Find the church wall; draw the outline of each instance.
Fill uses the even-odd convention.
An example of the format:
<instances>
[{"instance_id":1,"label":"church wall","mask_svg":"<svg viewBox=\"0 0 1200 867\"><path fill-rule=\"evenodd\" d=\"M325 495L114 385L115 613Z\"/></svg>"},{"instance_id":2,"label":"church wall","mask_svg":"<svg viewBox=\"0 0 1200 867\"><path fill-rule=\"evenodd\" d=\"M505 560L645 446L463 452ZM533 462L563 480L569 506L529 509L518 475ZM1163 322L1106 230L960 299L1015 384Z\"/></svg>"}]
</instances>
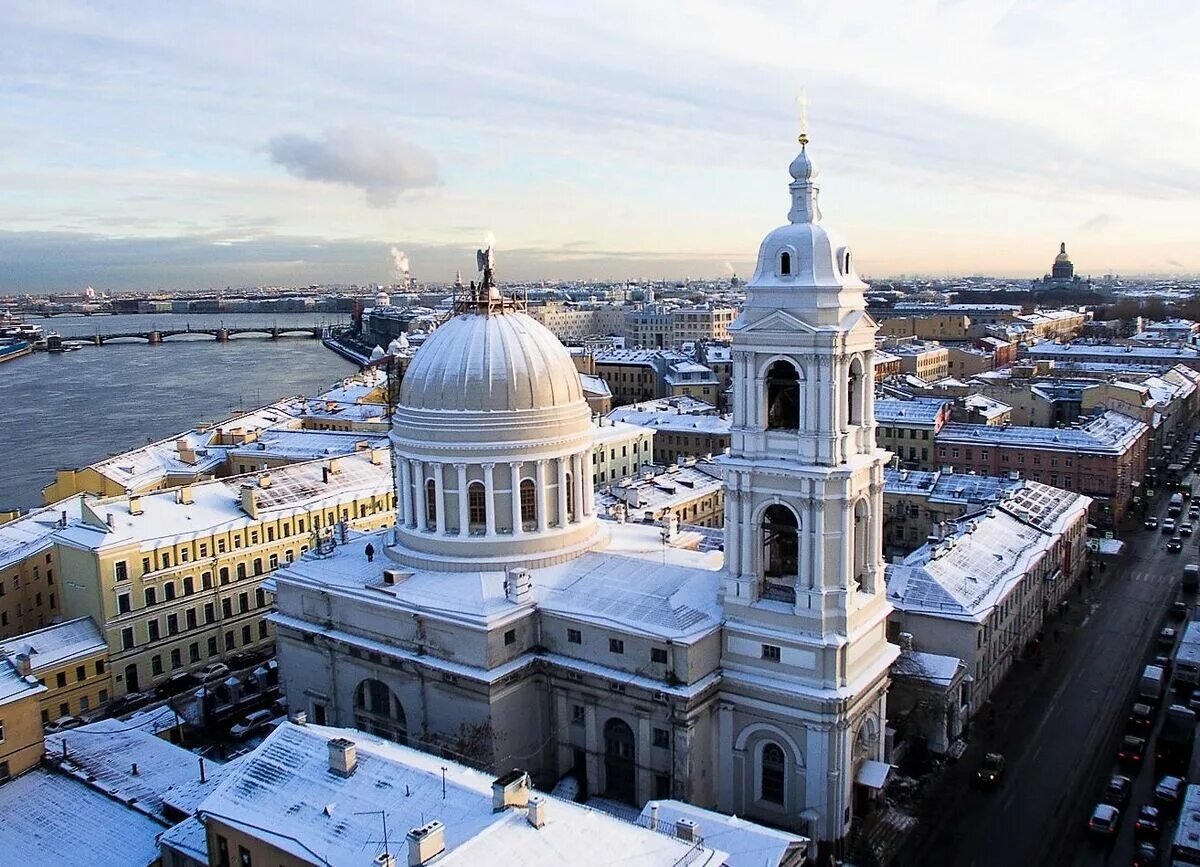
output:
<instances>
[{"instance_id":1,"label":"church wall","mask_svg":"<svg viewBox=\"0 0 1200 867\"><path fill-rule=\"evenodd\" d=\"M551 702L546 677L526 669L513 680L493 687L490 705L490 718L494 739L494 763L497 774L512 769L520 769L529 772L537 785L548 786L557 781L558 776L555 772L553 725Z\"/></svg>"}]
</instances>

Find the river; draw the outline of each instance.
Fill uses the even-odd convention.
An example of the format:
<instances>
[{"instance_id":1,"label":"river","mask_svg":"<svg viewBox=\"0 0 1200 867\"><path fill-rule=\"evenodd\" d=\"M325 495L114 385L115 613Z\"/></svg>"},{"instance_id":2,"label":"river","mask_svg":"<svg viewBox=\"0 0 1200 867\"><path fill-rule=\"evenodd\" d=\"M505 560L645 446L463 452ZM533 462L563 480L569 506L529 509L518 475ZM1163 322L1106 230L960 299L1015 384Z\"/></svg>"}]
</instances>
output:
<instances>
[{"instance_id":1,"label":"river","mask_svg":"<svg viewBox=\"0 0 1200 867\"><path fill-rule=\"evenodd\" d=\"M103 458L226 416L240 408L252 408L286 396L315 394L358 369L311 338L287 337L275 340L242 336L221 344L210 338L177 338L153 347L143 342L121 342L54 355L42 352L0 364L0 509L41 505L41 488L53 481L56 467L81 467ZM156 328L215 327L223 321L231 327L320 325L346 321L335 316L302 314L160 314L152 315L26 318L67 338Z\"/></svg>"}]
</instances>

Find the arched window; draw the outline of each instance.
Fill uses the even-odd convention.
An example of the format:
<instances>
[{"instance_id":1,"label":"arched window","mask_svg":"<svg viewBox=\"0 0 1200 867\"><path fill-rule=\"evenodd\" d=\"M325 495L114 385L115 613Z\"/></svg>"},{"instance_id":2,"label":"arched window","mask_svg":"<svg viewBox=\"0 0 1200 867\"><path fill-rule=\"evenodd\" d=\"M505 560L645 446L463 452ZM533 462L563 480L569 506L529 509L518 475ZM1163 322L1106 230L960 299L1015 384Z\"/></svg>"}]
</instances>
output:
<instances>
[{"instance_id":1,"label":"arched window","mask_svg":"<svg viewBox=\"0 0 1200 867\"><path fill-rule=\"evenodd\" d=\"M759 775L760 785L760 800L783 806L785 803L786 769L786 760L785 755L781 747L774 743L766 743L761 751Z\"/></svg>"},{"instance_id":2,"label":"arched window","mask_svg":"<svg viewBox=\"0 0 1200 867\"><path fill-rule=\"evenodd\" d=\"M798 570L798 520L794 512L783 504L775 504L768 507L763 515L762 524L763 575L768 578L783 577L795 578Z\"/></svg>"},{"instance_id":3,"label":"arched window","mask_svg":"<svg viewBox=\"0 0 1200 867\"><path fill-rule=\"evenodd\" d=\"M471 533L482 532L486 529L487 513L486 491L482 482L475 481L468 485L468 499L469 529Z\"/></svg>"},{"instance_id":4,"label":"arched window","mask_svg":"<svg viewBox=\"0 0 1200 867\"><path fill-rule=\"evenodd\" d=\"M766 383L767 430L798 430L800 425L800 397L799 374L795 366L786 361L780 360L773 363L767 370Z\"/></svg>"},{"instance_id":5,"label":"arched window","mask_svg":"<svg viewBox=\"0 0 1200 867\"><path fill-rule=\"evenodd\" d=\"M853 583L862 591L870 593L874 592L874 588L870 580L867 567L870 530L870 511L865 499L861 499L855 506L853 517Z\"/></svg>"},{"instance_id":6,"label":"arched window","mask_svg":"<svg viewBox=\"0 0 1200 867\"><path fill-rule=\"evenodd\" d=\"M576 519L575 502L574 480L572 475L568 473L566 476L565 496L567 497L567 510L568 520L573 523Z\"/></svg>"},{"instance_id":7,"label":"arched window","mask_svg":"<svg viewBox=\"0 0 1200 867\"><path fill-rule=\"evenodd\" d=\"M380 737L404 744L407 740L407 729L405 713L399 700L387 685L381 681L373 679L367 679L360 682L355 691L354 702L355 727Z\"/></svg>"},{"instance_id":8,"label":"arched window","mask_svg":"<svg viewBox=\"0 0 1200 867\"><path fill-rule=\"evenodd\" d=\"M605 761L605 795L616 800L635 804L636 798L635 774L636 770L635 742L634 735L629 725L619 718L609 718L604 727Z\"/></svg>"},{"instance_id":9,"label":"arched window","mask_svg":"<svg viewBox=\"0 0 1200 867\"><path fill-rule=\"evenodd\" d=\"M533 480L525 479L520 482L520 508L522 525L527 529L532 529L538 520L535 493L535 485Z\"/></svg>"},{"instance_id":10,"label":"arched window","mask_svg":"<svg viewBox=\"0 0 1200 867\"><path fill-rule=\"evenodd\" d=\"M789 252L784 251L780 255L779 267L781 276L789 276L791 273L791 257Z\"/></svg>"},{"instance_id":11,"label":"arched window","mask_svg":"<svg viewBox=\"0 0 1200 867\"><path fill-rule=\"evenodd\" d=\"M437 521L437 494L435 481L431 479L425 483L425 498L426 524L428 529L435 529Z\"/></svg>"},{"instance_id":12,"label":"arched window","mask_svg":"<svg viewBox=\"0 0 1200 867\"><path fill-rule=\"evenodd\" d=\"M863 366L861 358L856 356L850 364L847 382L848 424L853 425L861 425L864 417L864 385Z\"/></svg>"},{"instance_id":13,"label":"arched window","mask_svg":"<svg viewBox=\"0 0 1200 867\"><path fill-rule=\"evenodd\" d=\"M844 256L844 273L848 275L851 273L851 254L850 250L846 250Z\"/></svg>"}]
</instances>

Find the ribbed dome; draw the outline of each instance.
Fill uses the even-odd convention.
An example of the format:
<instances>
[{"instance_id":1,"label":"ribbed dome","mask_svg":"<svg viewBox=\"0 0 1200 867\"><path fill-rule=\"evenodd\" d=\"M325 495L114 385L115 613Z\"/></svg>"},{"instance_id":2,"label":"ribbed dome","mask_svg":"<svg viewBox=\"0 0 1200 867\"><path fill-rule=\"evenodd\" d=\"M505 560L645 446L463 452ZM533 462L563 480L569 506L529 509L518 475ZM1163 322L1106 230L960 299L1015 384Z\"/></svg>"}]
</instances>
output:
<instances>
[{"instance_id":1,"label":"ribbed dome","mask_svg":"<svg viewBox=\"0 0 1200 867\"><path fill-rule=\"evenodd\" d=\"M461 313L442 325L420 346L406 372L400 390L399 407L409 409L472 412L548 409L583 402L579 375L566 349L550 331L524 313L506 312L489 314Z\"/></svg>"}]
</instances>

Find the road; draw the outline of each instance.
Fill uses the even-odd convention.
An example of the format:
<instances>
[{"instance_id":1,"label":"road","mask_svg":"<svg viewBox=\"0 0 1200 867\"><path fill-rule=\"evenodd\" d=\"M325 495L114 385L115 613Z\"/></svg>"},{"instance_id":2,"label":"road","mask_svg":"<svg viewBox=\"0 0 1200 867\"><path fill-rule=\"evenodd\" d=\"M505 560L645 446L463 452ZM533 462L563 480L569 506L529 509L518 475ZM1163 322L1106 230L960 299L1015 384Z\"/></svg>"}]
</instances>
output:
<instances>
[{"instance_id":1,"label":"road","mask_svg":"<svg viewBox=\"0 0 1200 867\"><path fill-rule=\"evenodd\" d=\"M1130 864L1133 849L1132 816L1122 824L1120 837L1111 848L1098 848L1087 838L1086 820L1115 764L1115 756L1143 664L1155 654L1154 640L1176 595L1183 563L1200 561L1196 548L1200 537L1192 537L1182 554L1167 553L1163 534L1138 528L1124 533L1128 548L1121 562L1097 573L1090 586L1085 579L1065 618L1047 623L1042 659L1019 663L994 696L995 724L988 724L989 709L980 712L965 756L945 772L930 794L931 808L921 817L926 827L900 855L900 865L950 864L974 867L1027 867L1031 865ZM987 792L971 785L974 771L986 751L999 751L1007 756L1006 776L1000 789ZM1147 801L1156 781L1150 759L1136 775L1132 809Z\"/></svg>"}]
</instances>

